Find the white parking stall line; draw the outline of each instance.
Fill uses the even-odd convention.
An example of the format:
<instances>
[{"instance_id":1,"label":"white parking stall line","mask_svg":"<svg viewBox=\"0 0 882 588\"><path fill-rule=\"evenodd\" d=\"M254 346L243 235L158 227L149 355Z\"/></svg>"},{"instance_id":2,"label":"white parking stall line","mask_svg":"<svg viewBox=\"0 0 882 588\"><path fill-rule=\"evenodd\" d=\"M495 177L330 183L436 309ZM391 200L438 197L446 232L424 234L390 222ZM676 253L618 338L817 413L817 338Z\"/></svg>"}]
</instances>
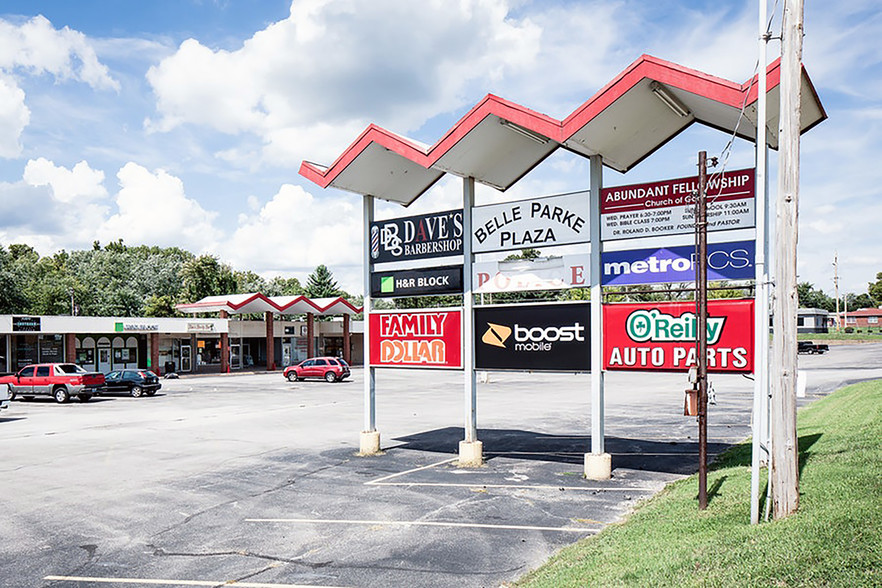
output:
<instances>
[{"instance_id":1,"label":"white parking stall line","mask_svg":"<svg viewBox=\"0 0 882 588\"><path fill-rule=\"evenodd\" d=\"M471 488L516 489L532 490L577 491L590 491L594 492L603 491L635 491L654 492L660 490L663 484L649 487L645 486L609 486L605 487L597 486L582 486L574 487L570 486L546 485L502 484L483 483L479 482L465 483L401 482L384 482L373 484L380 486L402 486L425 487L448 487Z\"/></svg>"},{"instance_id":2,"label":"white parking stall line","mask_svg":"<svg viewBox=\"0 0 882 588\"><path fill-rule=\"evenodd\" d=\"M387 480L397 477L420 471L433 468L442 465L456 461L459 458L453 458L423 466L388 475L372 481L365 482L365 485L375 485Z\"/></svg>"},{"instance_id":3,"label":"white parking stall line","mask_svg":"<svg viewBox=\"0 0 882 588\"><path fill-rule=\"evenodd\" d=\"M530 530L575 533L595 533L595 529L580 527L551 527L520 525L504 525L473 523L466 523L435 521L401 521L379 520L313 519L283 518L256 518L252 519L245 519L246 522L263 523L308 524L372 525L389 526L417 526L455 528L472 528L506 530Z\"/></svg>"},{"instance_id":4,"label":"white parking stall line","mask_svg":"<svg viewBox=\"0 0 882 588\"><path fill-rule=\"evenodd\" d=\"M46 576L42 580L61 582L112 584L147 585L184 586L206 586L210 587L225 586L230 586L238 588L317 588L316 585L278 583L242 582L231 580L227 581L158 579L137 578L101 577L69 576ZM321 588L344 588L322 585Z\"/></svg>"}]
</instances>

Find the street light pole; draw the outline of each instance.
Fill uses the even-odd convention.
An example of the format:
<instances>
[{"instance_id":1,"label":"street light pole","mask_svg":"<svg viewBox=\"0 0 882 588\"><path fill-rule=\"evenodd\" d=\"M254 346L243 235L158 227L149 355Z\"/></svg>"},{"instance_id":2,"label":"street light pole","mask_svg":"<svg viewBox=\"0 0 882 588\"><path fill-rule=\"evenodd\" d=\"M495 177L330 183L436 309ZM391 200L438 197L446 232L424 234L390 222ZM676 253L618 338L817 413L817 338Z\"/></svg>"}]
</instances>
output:
<instances>
[{"instance_id":1,"label":"street light pole","mask_svg":"<svg viewBox=\"0 0 882 588\"><path fill-rule=\"evenodd\" d=\"M696 332L698 371L698 389L699 393L698 412L699 438L699 510L706 510L708 501L707 494L707 405L708 401L707 370L707 205L706 199L707 177L707 151L700 151L698 155L699 177L699 186L695 217L696 227L696 253L698 260L696 280Z\"/></svg>"}]
</instances>

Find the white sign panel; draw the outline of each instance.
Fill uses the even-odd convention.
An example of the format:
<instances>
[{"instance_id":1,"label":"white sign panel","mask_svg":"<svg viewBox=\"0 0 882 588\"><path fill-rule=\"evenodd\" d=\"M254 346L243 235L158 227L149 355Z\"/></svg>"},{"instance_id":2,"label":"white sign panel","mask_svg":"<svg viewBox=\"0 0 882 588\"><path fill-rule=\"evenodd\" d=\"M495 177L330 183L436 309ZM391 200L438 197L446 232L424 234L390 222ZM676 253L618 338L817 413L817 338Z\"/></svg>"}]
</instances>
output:
<instances>
[{"instance_id":1,"label":"white sign panel","mask_svg":"<svg viewBox=\"0 0 882 588\"><path fill-rule=\"evenodd\" d=\"M589 242L589 193L586 191L542 198L476 207L472 210L472 248L475 253L510 250Z\"/></svg>"},{"instance_id":2,"label":"white sign panel","mask_svg":"<svg viewBox=\"0 0 882 588\"><path fill-rule=\"evenodd\" d=\"M588 271L590 260L589 254L541 258L534 260L523 260L478 262L473 265L473 283L475 293L492 293L524 291L562 289L588 286Z\"/></svg>"},{"instance_id":3,"label":"white sign panel","mask_svg":"<svg viewBox=\"0 0 882 588\"><path fill-rule=\"evenodd\" d=\"M601 189L601 237L603 241L691 233L695 230L694 211L698 182L698 176L651 183ZM723 175L709 175L707 191L707 201L708 231L752 228L755 226L755 182L753 169L726 171Z\"/></svg>"}]
</instances>

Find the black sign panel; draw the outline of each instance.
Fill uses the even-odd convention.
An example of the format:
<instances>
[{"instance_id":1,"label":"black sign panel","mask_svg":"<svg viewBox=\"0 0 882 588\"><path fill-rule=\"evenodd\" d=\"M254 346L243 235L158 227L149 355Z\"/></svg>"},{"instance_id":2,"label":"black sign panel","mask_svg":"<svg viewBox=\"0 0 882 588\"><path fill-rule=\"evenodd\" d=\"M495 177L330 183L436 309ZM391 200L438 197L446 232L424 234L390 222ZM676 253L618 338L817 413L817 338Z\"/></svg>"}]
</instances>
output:
<instances>
[{"instance_id":1,"label":"black sign panel","mask_svg":"<svg viewBox=\"0 0 882 588\"><path fill-rule=\"evenodd\" d=\"M41 317L20 317L12 316L12 331L28 331L32 332L41 330Z\"/></svg>"},{"instance_id":2,"label":"black sign panel","mask_svg":"<svg viewBox=\"0 0 882 588\"><path fill-rule=\"evenodd\" d=\"M547 371L590 371L590 303L515 305L475 308L475 369L492 370Z\"/></svg>"},{"instance_id":3,"label":"black sign panel","mask_svg":"<svg viewBox=\"0 0 882 588\"><path fill-rule=\"evenodd\" d=\"M385 297L406 297L451 294L459 294L463 292L463 265L455 266L442 266L434 268L383 272L379 271L371 273L371 296L380 298Z\"/></svg>"},{"instance_id":4,"label":"black sign panel","mask_svg":"<svg viewBox=\"0 0 882 588\"><path fill-rule=\"evenodd\" d=\"M463 238L462 209L386 220L372 223L370 230L370 253L372 261L378 263L462 255Z\"/></svg>"}]
</instances>

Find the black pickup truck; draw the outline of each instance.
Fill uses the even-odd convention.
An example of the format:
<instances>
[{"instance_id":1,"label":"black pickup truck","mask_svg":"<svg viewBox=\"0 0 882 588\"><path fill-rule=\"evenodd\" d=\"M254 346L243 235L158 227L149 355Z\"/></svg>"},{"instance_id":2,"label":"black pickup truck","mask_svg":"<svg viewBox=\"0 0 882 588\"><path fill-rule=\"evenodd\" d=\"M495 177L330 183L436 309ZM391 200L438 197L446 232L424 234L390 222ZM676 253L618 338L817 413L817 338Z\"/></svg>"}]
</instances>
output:
<instances>
[{"instance_id":1,"label":"black pickup truck","mask_svg":"<svg viewBox=\"0 0 882 588\"><path fill-rule=\"evenodd\" d=\"M810 341L798 341L798 347L797 349L798 353L811 354L823 354L830 350L828 344L817 344Z\"/></svg>"}]
</instances>

